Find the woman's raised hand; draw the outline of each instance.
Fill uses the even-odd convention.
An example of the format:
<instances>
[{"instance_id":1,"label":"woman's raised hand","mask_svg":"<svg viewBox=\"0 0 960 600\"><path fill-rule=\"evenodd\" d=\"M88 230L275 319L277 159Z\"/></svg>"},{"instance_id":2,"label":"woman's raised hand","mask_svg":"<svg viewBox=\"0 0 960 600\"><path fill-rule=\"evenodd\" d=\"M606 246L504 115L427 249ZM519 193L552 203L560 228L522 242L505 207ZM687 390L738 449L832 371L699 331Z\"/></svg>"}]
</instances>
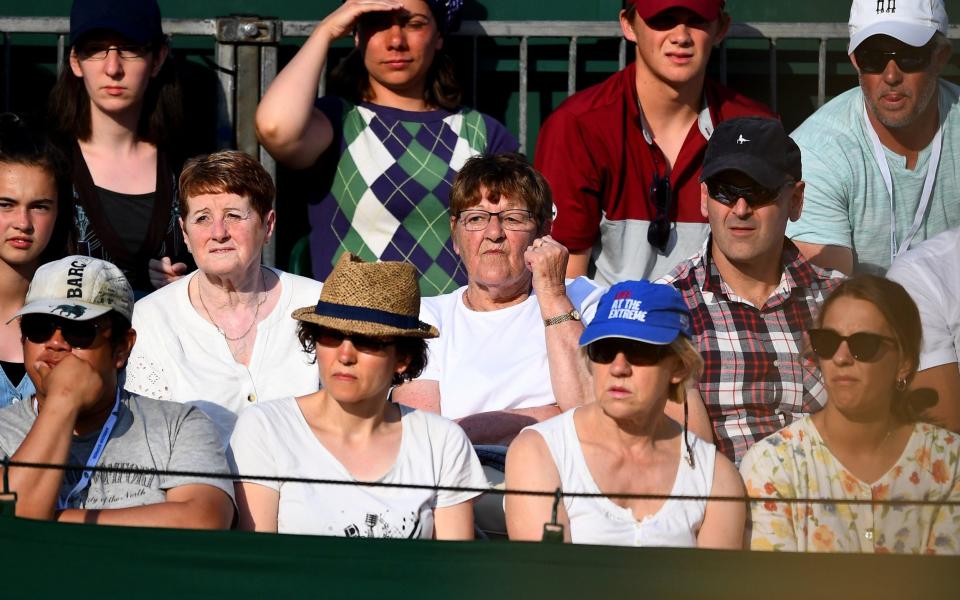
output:
<instances>
[{"instance_id":1,"label":"woman's raised hand","mask_svg":"<svg viewBox=\"0 0 960 600\"><path fill-rule=\"evenodd\" d=\"M539 298L550 296L556 296L565 297L565 272L569 254L567 248L548 235L535 239L525 252L524 259L526 265L533 275L532 286Z\"/></svg>"},{"instance_id":2,"label":"woman's raised hand","mask_svg":"<svg viewBox=\"0 0 960 600\"><path fill-rule=\"evenodd\" d=\"M338 9L331 13L318 25L318 29L324 30L331 41L337 39L351 35L355 28L357 20L364 14L374 12L387 12L403 9L403 4L398 0L347 0Z\"/></svg>"}]
</instances>

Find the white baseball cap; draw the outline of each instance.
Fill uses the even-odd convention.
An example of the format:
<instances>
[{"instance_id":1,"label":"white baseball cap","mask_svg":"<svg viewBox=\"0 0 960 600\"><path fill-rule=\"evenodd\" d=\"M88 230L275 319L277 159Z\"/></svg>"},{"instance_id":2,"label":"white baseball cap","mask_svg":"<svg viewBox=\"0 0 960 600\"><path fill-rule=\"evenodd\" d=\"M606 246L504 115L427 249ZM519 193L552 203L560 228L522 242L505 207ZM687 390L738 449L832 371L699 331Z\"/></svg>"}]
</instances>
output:
<instances>
[{"instance_id":1,"label":"white baseball cap","mask_svg":"<svg viewBox=\"0 0 960 600\"><path fill-rule=\"evenodd\" d=\"M928 43L936 31L947 34L948 19L943 0L853 0L848 24L850 39L848 52L852 53L866 39L875 35L887 35L911 46L920 47Z\"/></svg>"},{"instance_id":2,"label":"white baseball cap","mask_svg":"<svg viewBox=\"0 0 960 600\"><path fill-rule=\"evenodd\" d=\"M26 314L47 314L76 321L84 321L96 318L112 310L125 317L128 321L132 320L134 296L131 286L121 270L110 262L86 256L70 256L42 265L35 273L26 295L25 304L10 320Z\"/></svg>"}]
</instances>

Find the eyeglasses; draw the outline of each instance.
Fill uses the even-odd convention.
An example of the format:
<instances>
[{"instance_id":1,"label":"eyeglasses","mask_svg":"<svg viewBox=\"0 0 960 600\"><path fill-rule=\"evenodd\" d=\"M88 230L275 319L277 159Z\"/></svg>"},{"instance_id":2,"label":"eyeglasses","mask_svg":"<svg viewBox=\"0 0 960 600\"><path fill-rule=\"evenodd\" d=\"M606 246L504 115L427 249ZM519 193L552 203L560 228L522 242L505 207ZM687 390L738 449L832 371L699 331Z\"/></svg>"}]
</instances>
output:
<instances>
[{"instance_id":1,"label":"eyeglasses","mask_svg":"<svg viewBox=\"0 0 960 600\"><path fill-rule=\"evenodd\" d=\"M121 60L129 61L143 59L153 48L149 45L117 45L90 43L77 48L77 55L81 60L98 61L105 60L111 50L115 50Z\"/></svg>"},{"instance_id":2,"label":"eyeglasses","mask_svg":"<svg viewBox=\"0 0 960 600\"><path fill-rule=\"evenodd\" d=\"M720 181L707 179L706 184L710 197L724 205L730 207L735 206L741 196L752 210L776 202L784 186L793 184L789 181L777 188L767 188L758 184L754 184L743 187Z\"/></svg>"},{"instance_id":3,"label":"eyeglasses","mask_svg":"<svg viewBox=\"0 0 960 600\"><path fill-rule=\"evenodd\" d=\"M655 179L650 188L650 198L656 210L655 216L648 228L647 237L648 243L657 248L662 252L665 252L670 236L671 229L670 212L672 197L669 177L663 176Z\"/></svg>"},{"instance_id":4,"label":"eyeglasses","mask_svg":"<svg viewBox=\"0 0 960 600\"><path fill-rule=\"evenodd\" d=\"M587 356L593 362L601 364L609 364L613 362L619 353L623 353L628 363L634 366L650 366L658 363L670 353L669 346L651 344L643 342L618 338L608 338L593 342L587 346Z\"/></svg>"},{"instance_id":5,"label":"eyeglasses","mask_svg":"<svg viewBox=\"0 0 960 600\"><path fill-rule=\"evenodd\" d=\"M47 342L58 328L64 340L73 348L81 349L90 347L96 339L99 331L103 326L102 322L95 319L84 321L76 321L40 314L29 314L21 316L20 327L23 337L33 343L39 344Z\"/></svg>"},{"instance_id":6,"label":"eyeglasses","mask_svg":"<svg viewBox=\"0 0 960 600\"><path fill-rule=\"evenodd\" d=\"M845 341L850 352L854 359L861 362L872 362L879 358L884 344L897 346L896 340L892 338L878 334L866 332L860 332L847 336L842 336L830 329L810 329L808 333L813 351L820 359L829 360L835 355L841 343Z\"/></svg>"},{"instance_id":7,"label":"eyeglasses","mask_svg":"<svg viewBox=\"0 0 960 600\"><path fill-rule=\"evenodd\" d=\"M459 212L457 216L458 221L462 222L467 231L482 231L487 227L492 217L496 216L505 230L528 230L533 220L533 214L530 210L518 209L513 209L496 212L487 211L479 209L467 209Z\"/></svg>"},{"instance_id":8,"label":"eyeglasses","mask_svg":"<svg viewBox=\"0 0 960 600\"><path fill-rule=\"evenodd\" d=\"M899 69L905 73L913 73L922 71L928 67L932 59L933 51L933 46L929 44L919 48L905 45L895 50L872 49L868 47L858 46L854 53L857 65L861 73L874 74L883 72L891 59L894 61Z\"/></svg>"},{"instance_id":9,"label":"eyeglasses","mask_svg":"<svg viewBox=\"0 0 960 600\"><path fill-rule=\"evenodd\" d=\"M396 340L391 338L383 338L368 336L340 331L331 329L321 329L315 340L316 344L329 348L336 348L340 346L344 340L349 339L357 351L368 354L378 354L382 353L390 346L395 345Z\"/></svg>"}]
</instances>

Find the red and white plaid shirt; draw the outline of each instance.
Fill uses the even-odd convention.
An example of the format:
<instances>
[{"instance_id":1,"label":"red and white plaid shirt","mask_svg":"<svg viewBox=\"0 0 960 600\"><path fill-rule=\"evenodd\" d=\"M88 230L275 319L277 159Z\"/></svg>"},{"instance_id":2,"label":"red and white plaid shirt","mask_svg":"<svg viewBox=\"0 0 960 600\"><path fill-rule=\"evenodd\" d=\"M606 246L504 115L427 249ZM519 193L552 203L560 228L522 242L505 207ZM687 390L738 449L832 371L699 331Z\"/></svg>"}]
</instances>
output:
<instances>
[{"instance_id":1,"label":"red and white plaid shirt","mask_svg":"<svg viewBox=\"0 0 960 600\"><path fill-rule=\"evenodd\" d=\"M813 326L817 312L828 294L844 278L840 272L821 269L807 262L793 243L786 239L782 255L783 271L781 282L761 308L735 294L723 281L710 256L712 238L708 238L702 251L679 265L660 281L671 284L679 290L691 312L694 340L705 362L699 389L710 418L718 448L737 464L751 445L807 414L819 411L827 400L819 367L802 354L803 333Z\"/></svg>"}]
</instances>

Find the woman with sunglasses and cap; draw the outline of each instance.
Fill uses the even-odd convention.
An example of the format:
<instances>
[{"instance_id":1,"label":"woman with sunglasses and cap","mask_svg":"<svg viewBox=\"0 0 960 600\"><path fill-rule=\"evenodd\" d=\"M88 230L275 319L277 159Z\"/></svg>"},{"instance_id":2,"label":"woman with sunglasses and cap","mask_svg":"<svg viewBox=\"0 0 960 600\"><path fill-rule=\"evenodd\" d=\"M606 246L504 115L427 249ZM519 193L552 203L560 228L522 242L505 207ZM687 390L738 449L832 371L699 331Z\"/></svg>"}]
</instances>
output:
<instances>
[{"instance_id":1,"label":"woman with sunglasses and cap","mask_svg":"<svg viewBox=\"0 0 960 600\"><path fill-rule=\"evenodd\" d=\"M902 286L879 276L864 275L844 281L824 303L817 328L809 331L810 349L820 364L829 398L823 410L796 422L752 446L739 467L749 495L762 500L751 503L750 545L753 549L790 551L945 554L960 554L960 509L955 507L910 505L910 501L960 501L960 436L930 424L917 422L917 412L930 404L929 392L907 390L917 369L922 331L918 309ZM863 500L863 504L801 503L792 500L800 498ZM907 501L895 507L871 505L871 501Z\"/></svg>"},{"instance_id":2,"label":"woman with sunglasses and cap","mask_svg":"<svg viewBox=\"0 0 960 600\"><path fill-rule=\"evenodd\" d=\"M708 499L713 496L741 496L744 489L734 466L713 446L663 414L667 402L685 403L685 381L696 377L703 362L690 341L690 315L679 293L671 286L639 281L618 282L601 298L595 317L579 339L593 377L595 401L523 430L513 443L507 455L506 488L591 494L598 497L566 497L554 507L554 498L508 494L505 501L509 537L514 540L538 540L555 515L567 542L606 545L741 548L745 515L742 503ZM697 496L698 500L603 497L607 494Z\"/></svg>"},{"instance_id":3,"label":"woman with sunglasses and cap","mask_svg":"<svg viewBox=\"0 0 960 600\"><path fill-rule=\"evenodd\" d=\"M448 196L454 176L469 157L481 153L513 152L518 146L516 139L499 123L489 116L463 106L453 61L444 49L449 33L457 28L463 0L346 0L318 24L300 50L274 79L256 111L256 130L262 144L278 162L295 169L315 168L320 192L309 207L311 260L314 278L324 281L343 250L385 260L408 260L417 268L422 292L429 296L450 292L467 281L451 242L448 224ZM328 97L315 97L333 41L352 36L356 47L331 73Z\"/></svg>"},{"instance_id":4,"label":"woman with sunglasses and cap","mask_svg":"<svg viewBox=\"0 0 960 600\"><path fill-rule=\"evenodd\" d=\"M58 141L71 163L75 207L73 251L109 261L121 268L139 297L176 279L188 271L189 256L178 223L179 205L176 193L176 176L179 166L174 140L181 130L182 106L173 60L169 60L169 44L162 30L160 10L156 0L73 0L70 16L69 52L49 99L49 121Z\"/></svg>"},{"instance_id":5,"label":"woman with sunglasses and cap","mask_svg":"<svg viewBox=\"0 0 960 600\"><path fill-rule=\"evenodd\" d=\"M365 482L474 488L488 487L481 466L464 432L455 424L439 416L403 407L390 401L390 389L407 378L416 376L426 363L426 339L438 336L437 329L418 320L420 296L413 265L398 262L366 263L346 252L324 285L318 305L297 309L292 316L300 322L298 334L306 353L315 353L322 389L309 395L282 399L250 407L239 418L231 440L231 453L239 480L236 485L241 528L249 530L351 537L473 539L473 500L479 493L363 486ZM356 485L327 485L247 479L247 474L345 481Z\"/></svg>"}]
</instances>

